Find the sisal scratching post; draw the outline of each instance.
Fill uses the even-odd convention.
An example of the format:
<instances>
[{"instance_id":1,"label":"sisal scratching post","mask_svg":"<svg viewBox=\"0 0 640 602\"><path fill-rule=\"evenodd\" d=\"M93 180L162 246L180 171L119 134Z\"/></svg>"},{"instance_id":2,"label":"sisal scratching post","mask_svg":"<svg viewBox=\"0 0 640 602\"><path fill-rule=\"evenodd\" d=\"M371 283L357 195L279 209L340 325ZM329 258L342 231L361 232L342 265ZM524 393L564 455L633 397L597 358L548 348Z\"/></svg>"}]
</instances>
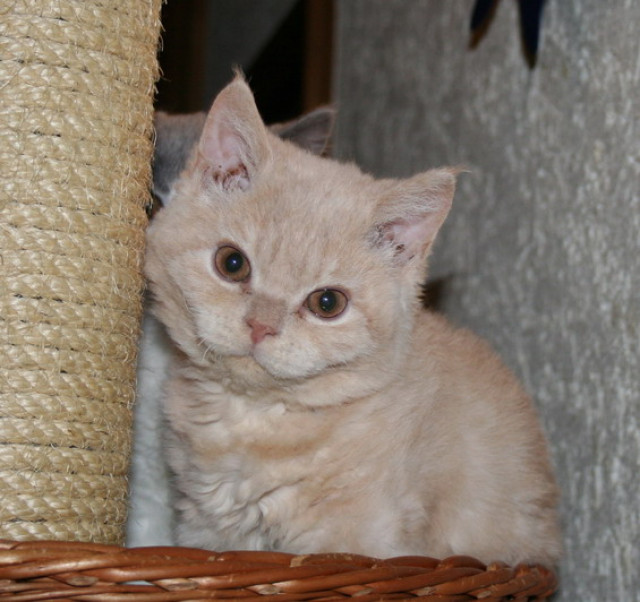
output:
<instances>
[{"instance_id":1,"label":"sisal scratching post","mask_svg":"<svg viewBox=\"0 0 640 602\"><path fill-rule=\"evenodd\" d=\"M49 539L117 543L122 540L127 504L127 475L130 447L131 413L135 387L135 364L143 282L140 272L152 151L152 96L157 70L156 56L161 0L8 0L0 10L0 167L2 181L0 201L0 538L16 540Z\"/></svg>"}]
</instances>

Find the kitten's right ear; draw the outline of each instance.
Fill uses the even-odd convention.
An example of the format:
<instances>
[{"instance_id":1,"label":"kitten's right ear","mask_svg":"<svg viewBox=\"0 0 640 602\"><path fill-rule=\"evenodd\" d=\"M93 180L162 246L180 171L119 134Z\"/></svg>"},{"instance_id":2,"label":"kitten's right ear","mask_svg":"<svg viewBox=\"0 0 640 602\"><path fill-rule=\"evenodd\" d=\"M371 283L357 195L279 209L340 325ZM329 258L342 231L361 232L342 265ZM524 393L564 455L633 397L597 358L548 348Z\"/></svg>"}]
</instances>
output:
<instances>
[{"instance_id":1,"label":"kitten's right ear","mask_svg":"<svg viewBox=\"0 0 640 602\"><path fill-rule=\"evenodd\" d=\"M322 106L298 118L285 122L270 125L270 130L281 138L294 143L300 147L317 155L323 155L329 148L334 125L336 112L331 106Z\"/></svg>"},{"instance_id":2,"label":"kitten's right ear","mask_svg":"<svg viewBox=\"0 0 640 602\"><path fill-rule=\"evenodd\" d=\"M237 189L246 190L250 185L252 179L270 155L267 131L258 111L252 92L242 76L238 76L218 94L207 116L198 147L199 155L211 169L214 180L225 190L229 191Z\"/></svg>"}]
</instances>

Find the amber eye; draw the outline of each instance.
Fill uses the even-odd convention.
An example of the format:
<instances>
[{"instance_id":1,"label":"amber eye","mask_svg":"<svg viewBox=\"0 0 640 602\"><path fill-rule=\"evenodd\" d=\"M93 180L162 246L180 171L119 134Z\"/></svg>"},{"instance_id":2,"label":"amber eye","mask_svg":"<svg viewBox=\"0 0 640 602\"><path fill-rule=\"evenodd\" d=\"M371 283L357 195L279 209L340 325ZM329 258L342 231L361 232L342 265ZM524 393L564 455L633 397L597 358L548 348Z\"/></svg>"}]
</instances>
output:
<instances>
[{"instance_id":1,"label":"amber eye","mask_svg":"<svg viewBox=\"0 0 640 602\"><path fill-rule=\"evenodd\" d=\"M234 282L244 282L248 280L251 272L251 267L249 262L243 253L234 247L230 246L222 246L216 251L214 259L214 264L218 272L224 279Z\"/></svg>"},{"instance_id":2,"label":"amber eye","mask_svg":"<svg viewBox=\"0 0 640 602\"><path fill-rule=\"evenodd\" d=\"M326 319L331 318L335 318L344 312L348 304L348 299L345 293L339 290L333 289L321 289L310 294L306 301L306 307L318 317Z\"/></svg>"}]
</instances>

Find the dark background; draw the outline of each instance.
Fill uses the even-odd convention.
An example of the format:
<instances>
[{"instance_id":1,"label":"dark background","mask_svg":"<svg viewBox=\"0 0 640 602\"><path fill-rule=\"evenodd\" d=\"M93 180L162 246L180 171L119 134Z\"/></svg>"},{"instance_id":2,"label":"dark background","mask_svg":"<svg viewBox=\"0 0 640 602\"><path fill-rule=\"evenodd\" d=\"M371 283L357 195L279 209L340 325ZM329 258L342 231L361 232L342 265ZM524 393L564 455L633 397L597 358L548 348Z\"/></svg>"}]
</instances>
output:
<instances>
[{"instance_id":1,"label":"dark background","mask_svg":"<svg viewBox=\"0 0 640 602\"><path fill-rule=\"evenodd\" d=\"M191 112L208 109L217 93L233 76L233 67L240 67L246 75L254 92L259 109L267 123L289 119L301 113L330 102L333 17L333 0L169 0L162 8L162 43L159 58L162 75L157 87L156 108L175 113Z\"/></svg>"}]
</instances>

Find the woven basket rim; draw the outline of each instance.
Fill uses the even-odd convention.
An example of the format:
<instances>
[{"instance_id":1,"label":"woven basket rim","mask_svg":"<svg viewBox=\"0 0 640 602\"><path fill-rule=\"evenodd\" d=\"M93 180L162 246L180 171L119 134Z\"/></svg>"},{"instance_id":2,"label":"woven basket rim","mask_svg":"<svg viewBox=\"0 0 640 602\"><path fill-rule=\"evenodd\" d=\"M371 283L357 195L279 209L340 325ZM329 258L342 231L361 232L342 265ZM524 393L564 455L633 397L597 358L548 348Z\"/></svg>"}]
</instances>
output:
<instances>
[{"instance_id":1,"label":"woven basket rim","mask_svg":"<svg viewBox=\"0 0 640 602\"><path fill-rule=\"evenodd\" d=\"M510 566L499 561L488 565L468 556L453 556L442 560L423 556L409 556L384 559L344 553L299 555L277 552L242 551L218 552L182 547L159 547L129 548L112 545L77 542L37 541L21 542L0 539L0 598L23 602L60 599L68 600L166 602L220 598L239 599L270 597L280 600L341 600L351 598L362 601L391 599L456 601L477 600L544 600L556 590L557 579L553 570L538 564Z\"/></svg>"}]
</instances>

